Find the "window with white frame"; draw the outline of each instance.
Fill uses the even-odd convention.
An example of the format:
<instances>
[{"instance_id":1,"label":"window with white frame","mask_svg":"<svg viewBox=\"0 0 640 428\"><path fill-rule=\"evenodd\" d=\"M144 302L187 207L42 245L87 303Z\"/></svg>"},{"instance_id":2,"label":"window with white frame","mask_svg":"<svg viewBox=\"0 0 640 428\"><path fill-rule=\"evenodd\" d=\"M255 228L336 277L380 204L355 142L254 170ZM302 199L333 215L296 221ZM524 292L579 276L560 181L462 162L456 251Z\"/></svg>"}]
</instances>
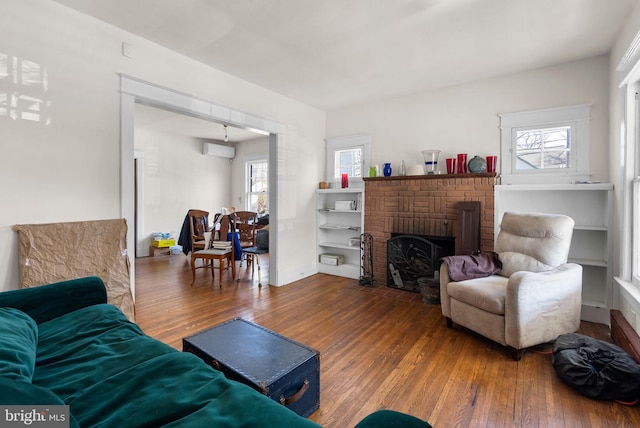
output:
<instances>
[{"instance_id":1,"label":"window with white frame","mask_svg":"<svg viewBox=\"0 0 640 428\"><path fill-rule=\"evenodd\" d=\"M335 182L340 179L342 173L347 173L350 179L350 183L360 183L364 174L368 169L370 161L370 152L371 140L369 135L362 134L349 136L329 138L326 140L327 144L327 180Z\"/></svg>"},{"instance_id":2,"label":"window with white frame","mask_svg":"<svg viewBox=\"0 0 640 428\"><path fill-rule=\"evenodd\" d=\"M640 289L640 103L639 99L640 87L640 33L637 33L632 43L616 68L621 98L623 102L622 122L620 129L620 141L621 181L616 193L622 196L622 220L618 239L620 251L620 268L618 282L624 289L628 285L634 287L636 291ZM632 297L636 304L640 304L640 298Z\"/></svg>"},{"instance_id":3,"label":"window with white frame","mask_svg":"<svg viewBox=\"0 0 640 428\"><path fill-rule=\"evenodd\" d=\"M356 147L354 148L337 149L334 153L334 171L335 173L333 178L341 177L341 174L346 173L351 177L362 177L362 167L363 147Z\"/></svg>"},{"instance_id":4,"label":"window with white frame","mask_svg":"<svg viewBox=\"0 0 640 428\"><path fill-rule=\"evenodd\" d=\"M622 121L620 125L620 183L616 192L622 200L621 213L622 221L619 229L620 267L619 277L616 278L621 287L635 294L623 299L630 303L640 304L640 299L636 294L640 288L640 103L639 99L640 87L640 33L638 31L616 68L616 76L622 102ZM631 285L634 289L627 289L627 285ZM627 293L615 293L619 296Z\"/></svg>"},{"instance_id":5,"label":"window with white frame","mask_svg":"<svg viewBox=\"0 0 640 428\"><path fill-rule=\"evenodd\" d=\"M501 168L502 184L551 183L566 183L590 181L589 162L589 135L590 105L585 105L504 114L500 115L501 123Z\"/></svg>"},{"instance_id":6,"label":"window with white frame","mask_svg":"<svg viewBox=\"0 0 640 428\"><path fill-rule=\"evenodd\" d=\"M567 168L571 168L571 126L560 126L537 128L526 127L522 129L515 129L515 170L520 171Z\"/></svg>"},{"instance_id":7,"label":"window with white frame","mask_svg":"<svg viewBox=\"0 0 640 428\"><path fill-rule=\"evenodd\" d=\"M246 167L245 181L246 185L246 210L259 213L257 215L263 215L268 213L268 161L265 159L249 160L245 163Z\"/></svg>"},{"instance_id":8,"label":"window with white frame","mask_svg":"<svg viewBox=\"0 0 640 428\"><path fill-rule=\"evenodd\" d=\"M636 287L640 288L640 103L638 91L640 91L640 82L636 82L629 86L629 95L627 126L626 130L629 135L631 144L628 148L628 155L627 176L632 177L631 190L631 223L631 278L632 282Z\"/></svg>"}]
</instances>

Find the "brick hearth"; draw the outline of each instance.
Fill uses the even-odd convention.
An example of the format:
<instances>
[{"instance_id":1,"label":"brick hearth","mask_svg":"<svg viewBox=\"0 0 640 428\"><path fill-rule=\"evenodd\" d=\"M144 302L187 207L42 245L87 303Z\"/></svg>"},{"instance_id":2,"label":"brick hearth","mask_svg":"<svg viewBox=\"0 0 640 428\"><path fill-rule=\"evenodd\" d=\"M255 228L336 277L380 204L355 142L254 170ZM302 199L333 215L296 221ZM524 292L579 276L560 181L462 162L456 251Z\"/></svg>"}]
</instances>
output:
<instances>
[{"instance_id":1,"label":"brick hearth","mask_svg":"<svg viewBox=\"0 0 640 428\"><path fill-rule=\"evenodd\" d=\"M492 251L494 238L494 187L496 180L496 173L477 174L428 175L420 176L365 178L365 211L364 232L373 235L373 262L375 285L386 285L387 274L386 261L386 244L392 233L400 233L437 236L453 236L458 242L458 203L464 201L480 201L480 251Z\"/></svg>"}]
</instances>

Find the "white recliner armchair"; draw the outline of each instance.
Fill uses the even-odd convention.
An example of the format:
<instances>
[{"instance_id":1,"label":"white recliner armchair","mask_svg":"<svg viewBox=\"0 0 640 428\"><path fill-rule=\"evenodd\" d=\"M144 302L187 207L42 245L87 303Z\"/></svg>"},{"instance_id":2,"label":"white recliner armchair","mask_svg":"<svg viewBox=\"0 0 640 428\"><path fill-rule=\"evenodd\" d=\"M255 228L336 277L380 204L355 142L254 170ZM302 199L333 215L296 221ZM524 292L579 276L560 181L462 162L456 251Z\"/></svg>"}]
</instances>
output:
<instances>
[{"instance_id":1,"label":"white recliner armchair","mask_svg":"<svg viewBox=\"0 0 640 428\"><path fill-rule=\"evenodd\" d=\"M503 217L495 245L502 267L496 274L466 279L464 270L459 268L465 264L463 259L449 261L455 271L450 272L446 257L440 268L441 307L448 327L452 327L454 322L508 347L514 360L519 361L526 348L556 340L559 335L577 331L580 324L582 277L582 266L567 261L574 225L573 219L564 215L532 214L506 212ZM452 281L450 273L455 277L462 280Z\"/></svg>"}]
</instances>

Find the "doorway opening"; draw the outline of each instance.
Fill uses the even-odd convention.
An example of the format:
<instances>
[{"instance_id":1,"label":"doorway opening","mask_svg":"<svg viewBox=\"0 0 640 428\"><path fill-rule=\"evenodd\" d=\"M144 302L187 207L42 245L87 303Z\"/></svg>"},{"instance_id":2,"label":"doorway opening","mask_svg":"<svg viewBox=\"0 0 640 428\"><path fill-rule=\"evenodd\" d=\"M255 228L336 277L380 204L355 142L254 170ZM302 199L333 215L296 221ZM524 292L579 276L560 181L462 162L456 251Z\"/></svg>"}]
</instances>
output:
<instances>
[{"instance_id":1,"label":"doorway opening","mask_svg":"<svg viewBox=\"0 0 640 428\"><path fill-rule=\"evenodd\" d=\"M145 257L158 252L169 254L169 250L158 250L151 247L154 234L169 234L183 242L186 237L180 235L188 209L200 209L214 214L224 211L255 211L268 222L268 163L269 137L245 130L136 103L135 108L135 154L137 179L135 238L136 257ZM256 173L248 175L244 169L247 159L260 159ZM248 186L252 191L247 194Z\"/></svg>"},{"instance_id":2,"label":"doorway opening","mask_svg":"<svg viewBox=\"0 0 640 428\"><path fill-rule=\"evenodd\" d=\"M279 200L278 195L278 166L276 161L284 138L285 127L279 123L226 107L125 75L121 75L121 208L121 214L130 226L127 233L127 248L135 249L134 227L136 219L135 195L134 112L137 103L221 124L225 124L267 135L269 140L269 194L270 222L277 225ZM269 284L280 285L278 279L278 233L270 233L269 238L270 258ZM131 286L135 297L135 258L131 258Z\"/></svg>"}]
</instances>

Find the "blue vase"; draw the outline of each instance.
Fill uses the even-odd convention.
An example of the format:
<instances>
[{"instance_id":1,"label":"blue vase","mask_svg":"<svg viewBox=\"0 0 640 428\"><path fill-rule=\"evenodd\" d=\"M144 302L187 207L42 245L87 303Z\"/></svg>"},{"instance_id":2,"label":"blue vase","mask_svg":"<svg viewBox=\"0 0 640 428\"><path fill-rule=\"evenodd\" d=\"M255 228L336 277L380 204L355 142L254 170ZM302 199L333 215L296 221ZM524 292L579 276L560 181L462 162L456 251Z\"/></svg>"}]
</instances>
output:
<instances>
[{"instance_id":1,"label":"blue vase","mask_svg":"<svg viewBox=\"0 0 640 428\"><path fill-rule=\"evenodd\" d=\"M390 163L386 163L384 164L383 173L385 177L387 177L391 176L392 172L391 164Z\"/></svg>"}]
</instances>

